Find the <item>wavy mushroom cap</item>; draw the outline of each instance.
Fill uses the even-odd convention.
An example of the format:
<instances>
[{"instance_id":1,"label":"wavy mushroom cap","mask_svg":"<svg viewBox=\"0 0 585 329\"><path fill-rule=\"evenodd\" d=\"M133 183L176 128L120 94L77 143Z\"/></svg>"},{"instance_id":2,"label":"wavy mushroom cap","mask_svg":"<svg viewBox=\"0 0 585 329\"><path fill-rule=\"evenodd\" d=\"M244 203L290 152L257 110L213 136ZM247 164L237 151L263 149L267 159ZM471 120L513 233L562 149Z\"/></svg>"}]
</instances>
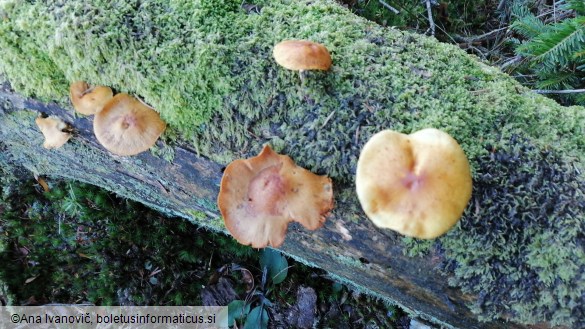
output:
<instances>
[{"instance_id":1,"label":"wavy mushroom cap","mask_svg":"<svg viewBox=\"0 0 585 329\"><path fill-rule=\"evenodd\" d=\"M310 41L304 40L286 40L288 41L283 41L274 46L273 51L273 56L278 64L288 69L300 71L303 70L327 70L331 67L332 61L330 54L326 47L324 45Z\"/></svg>"},{"instance_id":2,"label":"wavy mushroom cap","mask_svg":"<svg viewBox=\"0 0 585 329\"><path fill-rule=\"evenodd\" d=\"M109 87L101 86L96 86L91 89L86 82L78 81L70 85L70 99L76 111L85 115L93 115L102 110L104 106L113 96L113 92Z\"/></svg>"},{"instance_id":3,"label":"wavy mushroom cap","mask_svg":"<svg viewBox=\"0 0 585 329\"><path fill-rule=\"evenodd\" d=\"M458 143L448 134L436 129L429 128L407 135L388 130L377 133L364 146L357 164L356 181L356 188L359 200L365 213L378 227L389 228L407 236L430 239L444 234L459 220L471 196L472 188L472 180L470 168L467 158Z\"/></svg>"},{"instance_id":4,"label":"wavy mushroom cap","mask_svg":"<svg viewBox=\"0 0 585 329\"><path fill-rule=\"evenodd\" d=\"M147 150L154 145L157 140L166 128L166 123L162 120L157 112L130 95L122 93L112 98L104 107L102 111L96 113L93 124L94 126L94 132L98 140L106 149L115 154L122 156L128 156L135 155Z\"/></svg>"},{"instance_id":5,"label":"wavy mushroom cap","mask_svg":"<svg viewBox=\"0 0 585 329\"><path fill-rule=\"evenodd\" d=\"M43 134L45 138L43 146L48 149L58 148L65 144L69 140L71 136L71 133L62 131L69 126L59 118L52 116L46 117L48 118L36 117L35 122Z\"/></svg>"},{"instance_id":6,"label":"wavy mushroom cap","mask_svg":"<svg viewBox=\"0 0 585 329\"><path fill-rule=\"evenodd\" d=\"M326 176L318 176L303 168L296 166L290 157L277 154L269 146L265 146L258 156L248 159L235 160L226 167L221 183L220 192L218 198L218 206L224 219L226 227L239 243L257 248L262 248L268 246L279 247L284 241L288 224L292 221L298 222L311 231L323 226L326 217L333 206L333 195L331 179Z\"/></svg>"}]
</instances>

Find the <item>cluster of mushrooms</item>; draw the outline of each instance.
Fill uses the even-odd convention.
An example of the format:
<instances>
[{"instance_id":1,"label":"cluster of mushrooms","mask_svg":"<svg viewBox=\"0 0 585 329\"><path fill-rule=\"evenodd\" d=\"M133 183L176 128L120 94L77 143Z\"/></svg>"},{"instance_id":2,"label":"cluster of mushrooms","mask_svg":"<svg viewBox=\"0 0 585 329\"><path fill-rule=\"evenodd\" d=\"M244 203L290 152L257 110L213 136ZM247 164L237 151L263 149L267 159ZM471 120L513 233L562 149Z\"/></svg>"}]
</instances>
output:
<instances>
[{"instance_id":1,"label":"cluster of mushrooms","mask_svg":"<svg viewBox=\"0 0 585 329\"><path fill-rule=\"evenodd\" d=\"M365 213L377 227L389 228L407 236L429 239L445 234L458 221L471 197L472 181L469 163L461 147L448 133L432 128L427 128L408 135L390 130L384 130L374 135L363 147L358 161L355 184L358 198ZM223 175L217 202L227 228L235 239L242 244L258 248L269 246L277 247L283 244L289 222L297 222L309 230L320 229L333 208L333 187L330 177L317 175L296 165L290 157L278 154L266 145L258 156L234 161L227 166ZM102 86L90 87L84 82L75 82L70 89L71 101L78 112L87 115L94 115L94 131L99 142L112 153L123 156L134 155L149 149L167 127L156 111L130 95L122 93L114 96L110 88ZM277 64L289 69L299 71L302 81L304 70L328 70L332 64L331 56L324 45L305 40L288 40L277 44L272 51ZM66 125L56 117L37 118L37 123L46 137L45 148L59 147L71 137L64 129Z\"/></svg>"},{"instance_id":2,"label":"cluster of mushrooms","mask_svg":"<svg viewBox=\"0 0 585 329\"><path fill-rule=\"evenodd\" d=\"M87 116L94 115L93 127L97 140L111 153L122 156L132 156L145 151L152 147L166 128L166 124L155 110L136 98L125 93L120 93L114 96L111 88L104 86L98 86L90 87L86 82L78 81L70 85L70 99L76 111ZM35 120L45 137L44 148L58 148L67 142L72 135L67 130L67 125L59 118L52 116L45 118L39 117Z\"/></svg>"},{"instance_id":3,"label":"cluster of mushrooms","mask_svg":"<svg viewBox=\"0 0 585 329\"><path fill-rule=\"evenodd\" d=\"M376 134L364 145L358 161L356 176L356 191L363 210L376 226L391 229L407 236L428 239L437 237L447 232L458 221L471 197L472 181L469 163L461 147L450 135L437 129L427 128L408 135L386 129ZM299 167L287 156L277 154L269 146L265 146L260 154L253 158L236 160L227 166L221 182L218 204L228 230L239 243L257 248L280 246L284 241L289 222L297 222L309 230L314 230L322 226L333 207L333 189L331 179L326 176L319 176ZM333 62L326 46L306 40L288 40L274 46L273 55L278 64L288 69L299 71L301 75L306 70L328 70Z\"/></svg>"}]
</instances>

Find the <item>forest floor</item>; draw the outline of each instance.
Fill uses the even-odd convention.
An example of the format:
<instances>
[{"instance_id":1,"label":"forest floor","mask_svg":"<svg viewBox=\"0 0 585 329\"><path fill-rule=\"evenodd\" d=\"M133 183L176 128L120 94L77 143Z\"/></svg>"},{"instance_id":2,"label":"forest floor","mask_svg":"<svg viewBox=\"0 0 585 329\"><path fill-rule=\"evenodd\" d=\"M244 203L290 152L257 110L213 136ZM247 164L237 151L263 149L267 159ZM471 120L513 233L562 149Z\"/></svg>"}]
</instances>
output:
<instances>
[{"instance_id":1,"label":"forest floor","mask_svg":"<svg viewBox=\"0 0 585 329\"><path fill-rule=\"evenodd\" d=\"M111 305L229 305L245 310L237 322L240 328L263 328L263 324L246 318L254 308L260 307L269 318L268 328L312 328L315 323L320 328L409 328L410 320L401 310L335 282L324 271L308 267L271 250L256 250L239 244L230 237L205 231L179 218L169 218L145 207L89 185L46 178L12 180L4 172L0 205L0 280L6 283L14 305L41 305L49 303ZM3 302L7 302L9 296L2 296Z\"/></svg>"}]
</instances>

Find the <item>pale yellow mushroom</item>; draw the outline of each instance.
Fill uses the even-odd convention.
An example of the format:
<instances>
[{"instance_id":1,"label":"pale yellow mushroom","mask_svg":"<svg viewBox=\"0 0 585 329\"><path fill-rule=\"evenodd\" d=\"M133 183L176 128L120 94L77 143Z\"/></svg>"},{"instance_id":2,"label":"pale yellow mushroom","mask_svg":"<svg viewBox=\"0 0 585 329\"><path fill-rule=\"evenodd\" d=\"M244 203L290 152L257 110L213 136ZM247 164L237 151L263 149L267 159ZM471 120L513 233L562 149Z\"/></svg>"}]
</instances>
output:
<instances>
[{"instance_id":1,"label":"pale yellow mushroom","mask_svg":"<svg viewBox=\"0 0 585 329\"><path fill-rule=\"evenodd\" d=\"M65 144L70 138L71 134L62 130L68 128L68 125L59 118L54 116L50 116L45 118L41 117L36 117L35 122L43 134L45 138L43 146L48 149L58 148Z\"/></svg>"},{"instance_id":2,"label":"pale yellow mushroom","mask_svg":"<svg viewBox=\"0 0 585 329\"><path fill-rule=\"evenodd\" d=\"M364 146L357 164L356 181L357 195L364 211L370 220L379 227L389 228L407 236L429 239L437 237L447 232L460 218L470 199L472 190L472 179L468 160L459 144L448 134L436 129L429 128L421 130L409 135L387 130L375 134Z\"/></svg>"}]
</instances>

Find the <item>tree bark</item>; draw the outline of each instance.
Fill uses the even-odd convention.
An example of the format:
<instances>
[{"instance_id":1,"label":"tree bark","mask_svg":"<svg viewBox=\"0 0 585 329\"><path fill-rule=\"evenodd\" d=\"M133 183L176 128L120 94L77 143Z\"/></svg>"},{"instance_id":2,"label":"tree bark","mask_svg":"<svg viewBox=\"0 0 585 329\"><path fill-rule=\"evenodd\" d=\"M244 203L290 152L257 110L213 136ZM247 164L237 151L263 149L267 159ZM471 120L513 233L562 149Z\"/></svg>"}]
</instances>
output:
<instances>
[{"instance_id":1,"label":"tree bark","mask_svg":"<svg viewBox=\"0 0 585 329\"><path fill-rule=\"evenodd\" d=\"M27 99L11 91L5 84L0 93L0 148L10 162L23 166L35 174L73 179L96 185L147 205L167 214L182 217L206 228L225 232L215 203L222 174L222 166L197 155L195 151L187 147L176 147L174 160L169 162L146 152L134 157L120 157L112 155L100 146L93 135L91 118L75 118L71 110L51 103L44 103L31 99ZM464 304L474 298L448 286L446 278L435 269L437 258L432 255L415 259L404 256L396 234L376 228L368 220L352 221L346 214L335 213L328 217L324 227L311 233L297 225L290 225L285 243L280 250L299 261L328 271L333 277L358 289L394 302L416 316L431 322L452 328L536 328L501 321L485 323L479 322ZM74 127L76 132L74 138L59 149L47 150L42 147L43 136L34 123L34 119L41 114L59 116Z\"/></svg>"}]
</instances>

